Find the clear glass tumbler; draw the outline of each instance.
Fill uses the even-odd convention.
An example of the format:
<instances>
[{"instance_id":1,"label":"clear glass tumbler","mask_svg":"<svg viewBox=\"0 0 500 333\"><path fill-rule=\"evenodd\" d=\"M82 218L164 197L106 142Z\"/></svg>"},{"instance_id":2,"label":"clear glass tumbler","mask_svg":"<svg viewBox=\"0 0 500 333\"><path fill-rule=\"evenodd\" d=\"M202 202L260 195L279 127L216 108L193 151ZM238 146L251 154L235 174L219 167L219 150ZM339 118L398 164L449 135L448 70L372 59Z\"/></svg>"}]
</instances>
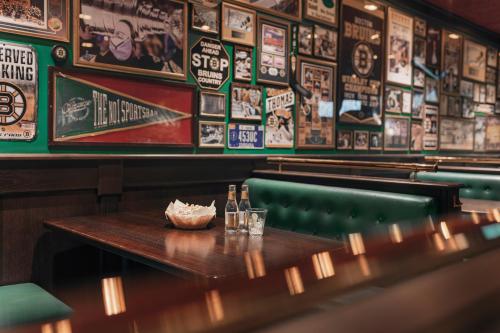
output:
<instances>
[{"instance_id":1,"label":"clear glass tumbler","mask_svg":"<svg viewBox=\"0 0 500 333\"><path fill-rule=\"evenodd\" d=\"M264 229L267 213L267 209L255 208L251 208L247 210L248 223L249 233L250 236L262 236L264 231Z\"/></svg>"}]
</instances>

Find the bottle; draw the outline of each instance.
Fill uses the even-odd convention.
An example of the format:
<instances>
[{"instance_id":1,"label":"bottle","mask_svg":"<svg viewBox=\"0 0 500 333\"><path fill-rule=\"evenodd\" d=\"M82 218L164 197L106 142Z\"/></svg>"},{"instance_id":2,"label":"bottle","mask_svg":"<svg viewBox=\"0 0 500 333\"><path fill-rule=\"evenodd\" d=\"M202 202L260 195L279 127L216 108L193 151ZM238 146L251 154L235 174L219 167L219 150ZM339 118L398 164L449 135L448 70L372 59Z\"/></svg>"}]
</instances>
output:
<instances>
[{"instance_id":1,"label":"bottle","mask_svg":"<svg viewBox=\"0 0 500 333\"><path fill-rule=\"evenodd\" d=\"M230 233L232 232L236 232L238 228L239 219L238 218L238 208L236 200L236 185L229 185L228 198L225 209L225 231Z\"/></svg>"},{"instance_id":2,"label":"bottle","mask_svg":"<svg viewBox=\"0 0 500 333\"><path fill-rule=\"evenodd\" d=\"M242 185L241 192L241 199L239 205L239 225L238 229L240 232L247 233L248 231L248 222L247 209L251 208L249 197L248 185Z\"/></svg>"}]
</instances>

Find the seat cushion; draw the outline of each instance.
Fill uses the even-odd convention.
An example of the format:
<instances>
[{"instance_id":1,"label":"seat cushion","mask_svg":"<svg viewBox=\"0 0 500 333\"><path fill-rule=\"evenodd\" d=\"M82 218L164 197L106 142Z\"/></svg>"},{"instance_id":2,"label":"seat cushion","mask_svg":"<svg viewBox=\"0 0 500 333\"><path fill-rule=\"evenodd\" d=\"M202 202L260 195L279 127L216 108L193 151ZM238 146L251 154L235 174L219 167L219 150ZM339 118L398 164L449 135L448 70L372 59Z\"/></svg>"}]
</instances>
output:
<instances>
[{"instance_id":1,"label":"seat cushion","mask_svg":"<svg viewBox=\"0 0 500 333\"><path fill-rule=\"evenodd\" d=\"M491 200L500 201L500 176L498 175L454 172L417 172L416 179L425 181L444 182L459 183L464 185L464 187L460 189L460 197L465 198L485 200Z\"/></svg>"},{"instance_id":2,"label":"seat cushion","mask_svg":"<svg viewBox=\"0 0 500 333\"><path fill-rule=\"evenodd\" d=\"M0 286L0 327L4 327L15 326L23 324L43 322L66 318L72 313L72 309L37 285L30 283Z\"/></svg>"}]
</instances>

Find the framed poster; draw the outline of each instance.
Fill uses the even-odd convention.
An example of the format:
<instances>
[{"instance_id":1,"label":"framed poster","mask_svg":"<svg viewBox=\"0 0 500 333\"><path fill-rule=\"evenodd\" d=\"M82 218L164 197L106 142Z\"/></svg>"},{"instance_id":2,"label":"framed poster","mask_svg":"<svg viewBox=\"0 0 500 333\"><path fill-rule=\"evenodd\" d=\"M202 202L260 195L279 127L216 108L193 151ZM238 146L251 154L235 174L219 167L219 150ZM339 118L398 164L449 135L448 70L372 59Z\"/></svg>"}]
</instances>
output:
<instances>
[{"instance_id":1,"label":"framed poster","mask_svg":"<svg viewBox=\"0 0 500 333\"><path fill-rule=\"evenodd\" d=\"M451 118L441 117L440 121L439 138L440 143L439 148L441 150L456 150L465 151L474 149L474 121L470 120Z\"/></svg>"},{"instance_id":2,"label":"framed poster","mask_svg":"<svg viewBox=\"0 0 500 333\"><path fill-rule=\"evenodd\" d=\"M255 42L256 12L252 10L224 2L222 4L222 17L221 40L249 46L254 46Z\"/></svg>"},{"instance_id":3,"label":"framed poster","mask_svg":"<svg viewBox=\"0 0 500 333\"><path fill-rule=\"evenodd\" d=\"M438 69L441 63L441 30L438 28L427 24L426 49L426 66L433 68Z\"/></svg>"},{"instance_id":4,"label":"framed poster","mask_svg":"<svg viewBox=\"0 0 500 333\"><path fill-rule=\"evenodd\" d=\"M471 98L475 97L474 96L474 83L470 81L465 80L461 80L460 83L460 95L464 97Z\"/></svg>"},{"instance_id":5,"label":"framed poster","mask_svg":"<svg viewBox=\"0 0 500 333\"><path fill-rule=\"evenodd\" d=\"M258 30L257 57L257 82L260 82L275 85L288 86L290 81L289 72L289 50L290 26L288 22L274 19L269 17L259 16L257 20Z\"/></svg>"},{"instance_id":6,"label":"framed poster","mask_svg":"<svg viewBox=\"0 0 500 333\"><path fill-rule=\"evenodd\" d=\"M201 148L225 148L225 141L226 123L224 122L203 121L199 121L198 134L198 146Z\"/></svg>"},{"instance_id":7,"label":"framed poster","mask_svg":"<svg viewBox=\"0 0 500 333\"><path fill-rule=\"evenodd\" d=\"M426 35L427 27L426 21L420 18L416 17L415 16L414 23L414 32L415 36L424 37L425 39Z\"/></svg>"},{"instance_id":8,"label":"framed poster","mask_svg":"<svg viewBox=\"0 0 500 333\"><path fill-rule=\"evenodd\" d=\"M487 51L487 66L494 67L492 68L497 68L498 58L498 50L495 48L491 46L488 46Z\"/></svg>"},{"instance_id":9,"label":"framed poster","mask_svg":"<svg viewBox=\"0 0 500 333\"><path fill-rule=\"evenodd\" d=\"M13 0L9 1L2 1L0 13L0 31L53 40L64 42L69 42L69 17L70 6L68 0L60 0L16 1Z\"/></svg>"},{"instance_id":10,"label":"framed poster","mask_svg":"<svg viewBox=\"0 0 500 333\"><path fill-rule=\"evenodd\" d=\"M304 55L312 55L313 53L313 26L299 25L298 32L298 53Z\"/></svg>"},{"instance_id":11,"label":"framed poster","mask_svg":"<svg viewBox=\"0 0 500 333\"><path fill-rule=\"evenodd\" d=\"M256 120L260 121L262 118L262 87L246 84L232 83L231 88L231 119L248 120Z\"/></svg>"},{"instance_id":12,"label":"framed poster","mask_svg":"<svg viewBox=\"0 0 500 333\"><path fill-rule=\"evenodd\" d=\"M411 135L410 150L413 151L419 151L423 150L423 146L424 128L421 122L412 121L411 126Z\"/></svg>"},{"instance_id":13,"label":"framed poster","mask_svg":"<svg viewBox=\"0 0 500 333\"><path fill-rule=\"evenodd\" d=\"M413 35L413 18L404 14L390 7L388 9L387 51L386 76L386 81L403 85L411 86L412 82L412 75Z\"/></svg>"},{"instance_id":14,"label":"framed poster","mask_svg":"<svg viewBox=\"0 0 500 333\"><path fill-rule=\"evenodd\" d=\"M347 56L341 57L339 68L340 73L339 122L373 125L382 125L382 109L383 97L382 86L383 46L382 37L384 33L384 11L380 9L373 11L369 11L364 8L364 2L357 0L344 0L342 4L342 26L341 37L342 53ZM370 31L370 36L358 33L355 31Z\"/></svg>"},{"instance_id":15,"label":"framed poster","mask_svg":"<svg viewBox=\"0 0 500 333\"><path fill-rule=\"evenodd\" d=\"M246 6L257 9L264 12L287 19L299 22L302 18L302 1L298 0L282 0L266 1L244 0L231 0L235 2L243 4Z\"/></svg>"},{"instance_id":16,"label":"framed poster","mask_svg":"<svg viewBox=\"0 0 500 333\"><path fill-rule=\"evenodd\" d=\"M495 85L486 84L486 103L493 104L497 103L496 102L496 89Z\"/></svg>"},{"instance_id":17,"label":"framed poster","mask_svg":"<svg viewBox=\"0 0 500 333\"><path fill-rule=\"evenodd\" d=\"M462 117L465 118L473 118L475 117L474 106L473 100L470 98L462 97Z\"/></svg>"},{"instance_id":18,"label":"framed poster","mask_svg":"<svg viewBox=\"0 0 500 333\"><path fill-rule=\"evenodd\" d=\"M353 148L353 132L348 130L340 130L338 131L337 142L337 149L340 150L349 150Z\"/></svg>"},{"instance_id":19,"label":"framed poster","mask_svg":"<svg viewBox=\"0 0 500 333\"><path fill-rule=\"evenodd\" d=\"M246 124L239 124L230 123L228 126L228 149L264 149L264 130L262 125Z\"/></svg>"},{"instance_id":20,"label":"framed poster","mask_svg":"<svg viewBox=\"0 0 500 333\"><path fill-rule=\"evenodd\" d=\"M384 150L393 151L403 151L409 149L410 131L410 118L401 116L386 116L384 124Z\"/></svg>"},{"instance_id":21,"label":"framed poster","mask_svg":"<svg viewBox=\"0 0 500 333\"><path fill-rule=\"evenodd\" d=\"M265 140L265 146L271 148L293 148L295 127L294 126L293 112L295 104L295 95L292 88L282 89L266 88L266 117Z\"/></svg>"},{"instance_id":22,"label":"framed poster","mask_svg":"<svg viewBox=\"0 0 500 333\"><path fill-rule=\"evenodd\" d=\"M444 116L448 116L462 118L461 99L459 96L447 95L442 95L441 97L441 101L439 106L440 108L440 115Z\"/></svg>"},{"instance_id":23,"label":"framed poster","mask_svg":"<svg viewBox=\"0 0 500 333\"><path fill-rule=\"evenodd\" d=\"M369 149L372 150L382 150L383 144L383 133L381 132L370 132L370 144Z\"/></svg>"},{"instance_id":24,"label":"framed poster","mask_svg":"<svg viewBox=\"0 0 500 333\"><path fill-rule=\"evenodd\" d=\"M439 102L439 88L438 83L439 81L435 79L430 77L426 77L425 84L425 100L427 103L431 103L438 104Z\"/></svg>"},{"instance_id":25,"label":"framed poster","mask_svg":"<svg viewBox=\"0 0 500 333\"><path fill-rule=\"evenodd\" d=\"M354 150L368 150L369 148L369 131L354 131Z\"/></svg>"},{"instance_id":26,"label":"framed poster","mask_svg":"<svg viewBox=\"0 0 500 333\"><path fill-rule=\"evenodd\" d=\"M327 25L336 27L338 24L338 0L331 0L327 1L323 0L305 0L304 5L304 18L314 21L322 23Z\"/></svg>"},{"instance_id":27,"label":"framed poster","mask_svg":"<svg viewBox=\"0 0 500 333\"><path fill-rule=\"evenodd\" d=\"M253 52L254 51L250 48L243 47L236 45L234 47L234 60L233 64L234 72L234 79L241 81L251 82L252 78Z\"/></svg>"},{"instance_id":28,"label":"framed poster","mask_svg":"<svg viewBox=\"0 0 500 333\"><path fill-rule=\"evenodd\" d=\"M320 148L329 149L334 148L335 144L334 140L335 134L335 92L336 64L310 58L306 58L299 56L297 62L297 80L303 87L312 92L312 98L306 98L297 94L297 119L296 148Z\"/></svg>"},{"instance_id":29,"label":"framed poster","mask_svg":"<svg viewBox=\"0 0 500 333\"><path fill-rule=\"evenodd\" d=\"M413 86L416 88L424 88L425 86L425 73L421 70L417 68L414 68L413 73Z\"/></svg>"},{"instance_id":30,"label":"framed poster","mask_svg":"<svg viewBox=\"0 0 500 333\"><path fill-rule=\"evenodd\" d=\"M418 37L414 37L413 59L415 63L422 64L420 65L425 65L426 61L426 41L424 38ZM416 68L413 69L416 70Z\"/></svg>"},{"instance_id":31,"label":"framed poster","mask_svg":"<svg viewBox=\"0 0 500 333\"><path fill-rule=\"evenodd\" d=\"M414 90L413 93L412 106L411 117L414 119L423 119L423 116L425 107L424 92L420 90Z\"/></svg>"},{"instance_id":32,"label":"framed poster","mask_svg":"<svg viewBox=\"0 0 500 333\"><path fill-rule=\"evenodd\" d=\"M474 102L479 103L485 103L486 101L486 86L485 84L475 83L473 85L474 90L473 93L473 98Z\"/></svg>"},{"instance_id":33,"label":"framed poster","mask_svg":"<svg viewBox=\"0 0 500 333\"><path fill-rule=\"evenodd\" d=\"M218 7L209 7L197 4L192 4L191 29L212 34L219 34L219 11Z\"/></svg>"},{"instance_id":34,"label":"framed poster","mask_svg":"<svg viewBox=\"0 0 500 333\"><path fill-rule=\"evenodd\" d=\"M107 146L120 145L129 147L135 145L193 147L193 125L192 121L196 98L196 86L152 80L122 78L72 71L52 69L50 87L51 98L49 126L49 139L51 145L103 145Z\"/></svg>"},{"instance_id":35,"label":"framed poster","mask_svg":"<svg viewBox=\"0 0 500 333\"><path fill-rule=\"evenodd\" d=\"M460 91L460 72L459 70L461 61L462 47L462 37L457 34L444 30L443 31L443 38L442 61L442 68L445 73L445 77L441 80L442 84L441 89L442 89L442 93L459 95Z\"/></svg>"},{"instance_id":36,"label":"framed poster","mask_svg":"<svg viewBox=\"0 0 500 333\"><path fill-rule=\"evenodd\" d=\"M500 117L487 117L486 123L485 136L485 147L486 151L496 152L500 150Z\"/></svg>"},{"instance_id":37,"label":"framed poster","mask_svg":"<svg viewBox=\"0 0 500 333\"><path fill-rule=\"evenodd\" d=\"M403 89L399 87L391 86L386 86L385 89L385 112L394 113L402 113L403 107Z\"/></svg>"},{"instance_id":38,"label":"framed poster","mask_svg":"<svg viewBox=\"0 0 500 333\"><path fill-rule=\"evenodd\" d=\"M486 144L486 125L487 117L476 117L475 119L474 136L474 151L480 152L484 152L486 149L485 142Z\"/></svg>"},{"instance_id":39,"label":"framed poster","mask_svg":"<svg viewBox=\"0 0 500 333\"><path fill-rule=\"evenodd\" d=\"M226 114L226 94L212 91L205 91L201 90L199 97L199 115L202 116L212 117L219 118L225 118Z\"/></svg>"},{"instance_id":40,"label":"framed poster","mask_svg":"<svg viewBox=\"0 0 500 333\"><path fill-rule=\"evenodd\" d=\"M0 45L0 65L2 69L0 73L0 141L31 141L35 138L37 131L38 87L38 58L36 50L32 47L27 45L1 42Z\"/></svg>"},{"instance_id":41,"label":"framed poster","mask_svg":"<svg viewBox=\"0 0 500 333\"><path fill-rule=\"evenodd\" d=\"M74 0L74 37L73 41L74 65L77 66L121 72L157 76L185 80L187 76L187 3L176 0L159 0L152 9L139 2L133 2L120 8L116 6L110 6L104 1ZM148 14L152 11L166 14L161 17Z\"/></svg>"},{"instance_id":42,"label":"framed poster","mask_svg":"<svg viewBox=\"0 0 500 333\"><path fill-rule=\"evenodd\" d=\"M496 83L497 73L497 69L489 67L487 67L486 70L486 83L495 85L497 82Z\"/></svg>"},{"instance_id":43,"label":"framed poster","mask_svg":"<svg viewBox=\"0 0 500 333\"><path fill-rule=\"evenodd\" d=\"M337 58L337 43L338 37L337 32L332 29L323 27L315 24L314 31L314 56L325 58L325 59L335 61Z\"/></svg>"},{"instance_id":44,"label":"framed poster","mask_svg":"<svg viewBox=\"0 0 500 333\"><path fill-rule=\"evenodd\" d=\"M482 82L484 82L486 77L486 54L487 50L485 46L464 38L463 65L463 76L466 78Z\"/></svg>"},{"instance_id":45,"label":"framed poster","mask_svg":"<svg viewBox=\"0 0 500 333\"><path fill-rule=\"evenodd\" d=\"M424 127L423 150L438 150L438 107L433 105L425 105L424 114Z\"/></svg>"}]
</instances>

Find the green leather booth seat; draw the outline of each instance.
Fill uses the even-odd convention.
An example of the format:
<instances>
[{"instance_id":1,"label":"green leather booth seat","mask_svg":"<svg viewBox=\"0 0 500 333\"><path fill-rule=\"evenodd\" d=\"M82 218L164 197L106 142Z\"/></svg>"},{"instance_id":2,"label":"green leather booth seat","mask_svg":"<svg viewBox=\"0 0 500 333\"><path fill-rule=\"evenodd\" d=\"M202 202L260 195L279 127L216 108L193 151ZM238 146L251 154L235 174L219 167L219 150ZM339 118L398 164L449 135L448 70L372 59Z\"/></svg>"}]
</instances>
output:
<instances>
[{"instance_id":1,"label":"green leather booth seat","mask_svg":"<svg viewBox=\"0 0 500 333\"><path fill-rule=\"evenodd\" d=\"M459 183L464 185L464 187L460 189L460 197L465 198L487 200L493 200L500 201L500 176L498 175L454 172L437 172L433 173L429 172L417 172L416 179L421 180L439 182L444 182Z\"/></svg>"},{"instance_id":2,"label":"green leather booth seat","mask_svg":"<svg viewBox=\"0 0 500 333\"><path fill-rule=\"evenodd\" d=\"M14 326L33 323L40 323L68 318L72 314L72 309L37 285L30 283L0 286L0 328L4 328Z\"/></svg>"},{"instance_id":3,"label":"green leather booth seat","mask_svg":"<svg viewBox=\"0 0 500 333\"><path fill-rule=\"evenodd\" d=\"M308 234L313 234L325 237L340 237L344 234L356 232L361 232L378 224L388 224L402 222L420 223L428 220L429 215L434 216L436 212L436 206L433 198L421 196L356 189L335 187L255 178L251 178L244 181L249 186L251 206L268 209L268 216L266 224L270 226Z\"/></svg>"}]
</instances>

